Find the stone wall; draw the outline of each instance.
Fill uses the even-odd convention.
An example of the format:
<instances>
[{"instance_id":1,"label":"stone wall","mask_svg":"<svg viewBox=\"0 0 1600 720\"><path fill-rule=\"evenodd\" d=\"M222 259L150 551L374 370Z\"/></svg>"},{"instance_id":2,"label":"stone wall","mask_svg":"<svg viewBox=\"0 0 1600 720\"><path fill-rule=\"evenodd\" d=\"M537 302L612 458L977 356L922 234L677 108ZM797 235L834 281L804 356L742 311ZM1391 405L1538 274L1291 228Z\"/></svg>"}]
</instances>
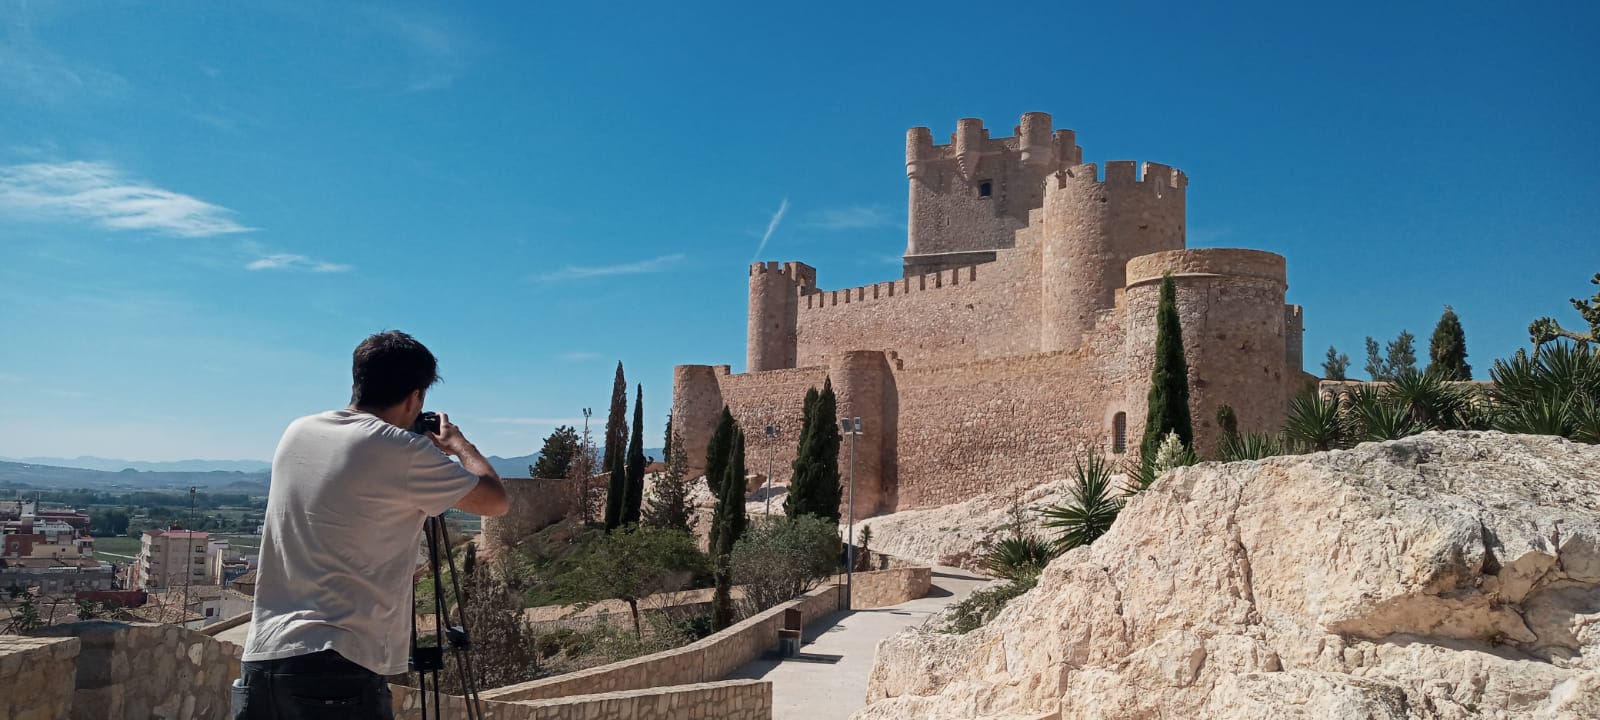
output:
<instances>
[{"instance_id":1,"label":"stone wall","mask_svg":"<svg viewBox=\"0 0 1600 720\"><path fill-rule=\"evenodd\" d=\"M789 608L799 608L804 622L811 622L838 609L841 601L841 587L829 585L816 589L797 599L757 614L721 632L684 647L554 677L540 679L486 691L480 696L486 700L502 701L539 700L587 694L619 692L717 681L777 644L777 633L783 622L784 611Z\"/></svg>"},{"instance_id":2,"label":"stone wall","mask_svg":"<svg viewBox=\"0 0 1600 720\"><path fill-rule=\"evenodd\" d=\"M494 720L617 720L639 718L654 720L770 720L772 711L772 691L770 681L735 680L684 685L662 688L583 695L529 701L483 701L484 717ZM421 717L419 698L412 688L392 685L396 718L411 720ZM467 708L459 697L446 696L441 698L448 717L463 717ZM430 717L433 712L430 699Z\"/></svg>"},{"instance_id":3,"label":"stone wall","mask_svg":"<svg viewBox=\"0 0 1600 720\"><path fill-rule=\"evenodd\" d=\"M228 714L231 681L239 675L241 649L235 646L174 625L88 621L41 629L40 636L75 638L81 647L76 659L72 712L69 717L79 720L174 718L223 718Z\"/></svg>"},{"instance_id":4,"label":"stone wall","mask_svg":"<svg viewBox=\"0 0 1600 720\"><path fill-rule=\"evenodd\" d=\"M485 516L482 520L482 541L493 548L512 545L529 535L561 519L576 503L574 482L564 479L537 479L522 477L502 477L510 503L508 511L505 515L496 517Z\"/></svg>"},{"instance_id":5,"label":"stone wall","mask_svg":"<svg viewBox=\"0 0 1600 720\"><path fill-rule=\"evenodd\" d=\"M74 638L51 638L0 636L0 718L11 720L53 720L75 716L73 712L76 660L80 652L80 642Z\"/></svg>"},{"instance_id":6,"label":"stone wall","mask_svg":"<svg viewBox=\"0 0 1600 720\"><path fill-rule=\"evenodd\" d=\"M853 577L851 592L851 607L855 610L866 610L896 605L926 596L931 587L932 568L924 566L855 573Z\"/></svg>"}]
</instances>

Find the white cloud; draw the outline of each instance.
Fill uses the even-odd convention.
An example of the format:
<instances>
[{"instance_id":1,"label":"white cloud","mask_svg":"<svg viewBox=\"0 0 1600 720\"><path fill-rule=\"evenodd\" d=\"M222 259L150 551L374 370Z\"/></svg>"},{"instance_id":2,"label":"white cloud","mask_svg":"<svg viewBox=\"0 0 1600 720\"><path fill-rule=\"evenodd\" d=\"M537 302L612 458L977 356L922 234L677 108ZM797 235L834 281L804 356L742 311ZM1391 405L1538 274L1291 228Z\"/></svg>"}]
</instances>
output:
<instances>
[{"instance_id":1,"label":"white cloud","mask_svg":"<svg viewBox=\"0 0 1600 720\"><path fill-rule=\"evenodd\" d=\"M285 270L302 271L322 273L345 272L350 270L352 266L316 260L303 255L284 253L276 253L263 256L247 264L246 268L253 271L260 270Z\"/></svg>"},{"instance_id":2,"label":"white cloud","mask_svg":"<svg viewBox=\"0 0 1600 720\"><path fill-rule=\"evenodd\" d=\"M778 209L771 218L768 226L752 258L751 263L758 259L765 248L770 238L777 228L787 211L789 204L787 197L782 199Z\"/></svg>"},{"instance_id":3,"label":"white cloud","mask_svg":"<svg viewBox=\"0 0 1600 720\"><path fill-rule=\"evenodd\" d=\"M88 221L113 230L141 230L186 237L202 237L245 232L253 229L234 221L234 211L190 196L161 188L130 178L109 163L80 162L34 163L0 167L0 213Z\"/></svg>"},{"instance_id":4,"label":"white cloud","mask_svg":"<svg viewBox=\"0 0 1600 720\"><path fill-rule=\"evenodd\" d=\"M13 384L19 384L23 382L24 378L18 375L7 373L0 373L0 383Z\"/></svg>"},{"instance_id":5,"label":"white cloud","mask_svg":"<svg viewBox=\"0 0 1600 720\"><path fill-rule=\"evenodd\" d=\"M831 230L865 229L891 227L903 227L900 221L891 216L889 212L880 207L872 206L851 206L853 207L824 210L814 214L807 220L806 225Z\"/></svg>"},{"instance_id":6,"label":"white cloud","mask_svg":"<svg viewBox=\"0 0 1600 720\"><path fill-rule=\"evenodd\" d=\"M587 351L573 351L559 354L558 357L563 360L572 361L590 360L600 357L599 353Z\"/></svg>"},{"instance_id":7,"label":"white cloud","mask_svg":"<svg viewBox=\"0 0 1600 720\"><path fill-rule=\"evenodd\" d=\"M414 62L406 88L408 92L424 92L448 88L469 64L468 57L476 43L474 39L449 18L420 11L405 11L394 9L373 9L372 13L378 25L401 43Z\"/></svg>"},{"instance_id":8,"label":"white cloud","mask_svg":"<svg viewBox=\"0 0 1600 720\"><path fill-rule=\"evenodd\" d=\"M676 253L634 262L600 266L567 266L550 273L533 277L535 281L554 281L622 275L645 274L659 272L669 269L685 259L685 255Z\"/></svg>"}]
</instances>

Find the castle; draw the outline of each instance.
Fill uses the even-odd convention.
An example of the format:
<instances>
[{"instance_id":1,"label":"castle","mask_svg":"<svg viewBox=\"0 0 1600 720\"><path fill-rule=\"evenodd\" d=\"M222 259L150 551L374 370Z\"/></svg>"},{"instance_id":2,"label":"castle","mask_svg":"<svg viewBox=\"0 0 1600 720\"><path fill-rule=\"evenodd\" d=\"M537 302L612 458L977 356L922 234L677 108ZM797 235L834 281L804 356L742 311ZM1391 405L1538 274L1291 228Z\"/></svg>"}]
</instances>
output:
<instances>
[{"instance_id":1,"label":"castle","mask_svg":"<svg viewBox=\"0 0 1600 720\"><path fill-rule=\"evenodd\" d=\"M861 417L866 431L854 438L855 516L941 505L1060 478L1091 447L1108 453L1136 452L1146 411L1160 280L1173 275L1190 374L1191 404L1197 447L1204 453L1219 440L1213 412L1220 403L1232 405L1243 430L1280 428L1291 395L1311 379L1302 370L1302 308L1284 303L1287 286L1283 256L1246 249L1185 249L1187 175L1167 165L1121 161L1085 164L1073 130L1053 130L1050 115L1028 112L1009 138L992 138L979 119L961 119L948 145L936 145L928 127L907 132L908 238L901 279L860 287L823 291L814 268L798 261L751 265L746 373L732 374L728 365L680 365L674 372L673 423L697 475L718 415L725 404L747 431L747 468L784 477L795 453L805 392L831 378L841 416ZM840 448L841 472L850 473L850 448Z\"/></svg>"}]
</instances>

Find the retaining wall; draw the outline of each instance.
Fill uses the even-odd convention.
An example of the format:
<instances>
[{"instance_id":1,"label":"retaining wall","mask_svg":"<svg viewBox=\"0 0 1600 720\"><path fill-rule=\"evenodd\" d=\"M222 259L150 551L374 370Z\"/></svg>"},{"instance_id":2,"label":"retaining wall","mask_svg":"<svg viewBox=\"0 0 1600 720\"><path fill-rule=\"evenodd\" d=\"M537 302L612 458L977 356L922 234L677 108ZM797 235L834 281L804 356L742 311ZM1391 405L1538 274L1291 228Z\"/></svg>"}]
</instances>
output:
<instances>
[{"instance_id":1,"label":"retaining wall","mask_svg":"<svg viewBox=\"0 0 1600 720\"><path fill-rule=\"evenodd\" d=\"M574 696L541 700L504 702L487 700L483 702L484 717L493 720L616 720L637 718L655 720L769 720L772 716L772 691L770 681L736 680L652 689ZM396 717L405 720L421 718L418 699L411 688L393 686ZM449 717L465 716L464 702L458 697L445 696L442 700Z\"/></svg>"},{"instance_id":2,"label":"retaining wall","mask_svg":"<svg viewBox=\"0 0 1600 720\"><path fill-rule=\"evenodd\" d=\"M80 642L75 638L45 638L10 636L0 636L0 718L19 720L49 720L72 717L77 657L80 651Z\"/></svg>"}]
</instances>

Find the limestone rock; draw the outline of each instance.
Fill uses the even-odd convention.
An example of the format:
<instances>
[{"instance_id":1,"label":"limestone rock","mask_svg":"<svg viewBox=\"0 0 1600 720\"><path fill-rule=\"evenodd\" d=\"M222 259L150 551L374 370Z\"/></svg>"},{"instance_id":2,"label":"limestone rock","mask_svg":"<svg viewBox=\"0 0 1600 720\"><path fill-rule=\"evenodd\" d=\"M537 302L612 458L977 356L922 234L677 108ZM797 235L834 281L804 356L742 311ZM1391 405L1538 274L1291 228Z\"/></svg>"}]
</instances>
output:
<instances>
[{"instance_id":1,"label":"limestone rock","mask_svg":"<svg viewBox=\"0 0 1600 720\"><path fill-rule=\"evenodd\" d=\"M1070 481L1058 480L1014 494L988 493L963 502L931 509L904 511L857 521L857 533L866 525L872 528L871 550L904 558L983 572L982 560L993 542L1006 536L1012 522L1012 505L1019 502L1025 517L1036 522L1038 508L1064 503L1069 496Z\"/></svg>"},{"instance_id":2,"label":"limestone rock","mask_svg":"<svg viewBox=\"0 0 1600 720\"><path fill-rule=\"evenodd\" d=\"M1097 718L1597 718L1600 709L1600 448L1549 437L1437 432L1343 451L1177 469L1130 503L1111 531L1094 544L1055 559L1034 590L1015 600L990 624L961 637L918 627L882 641L859 720L1039 716L1059 711L1062 720Z\"/></svg>"}]
</instances>

